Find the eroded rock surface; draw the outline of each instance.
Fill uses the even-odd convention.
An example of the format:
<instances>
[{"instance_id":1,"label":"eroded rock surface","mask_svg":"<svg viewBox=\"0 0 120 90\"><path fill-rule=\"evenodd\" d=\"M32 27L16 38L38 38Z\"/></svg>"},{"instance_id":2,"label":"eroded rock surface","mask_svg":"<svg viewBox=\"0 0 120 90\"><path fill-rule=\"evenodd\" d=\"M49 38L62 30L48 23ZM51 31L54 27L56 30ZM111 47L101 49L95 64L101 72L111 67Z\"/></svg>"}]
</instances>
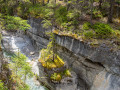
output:
<instances>
[{"instance_id":1,"label":"eroded rock surface","mask_svg":"<svg viewBox=\"0 0 120 90\"><path fill-rule=\"evenodd\" d=\"M42 27L42 20L40 19L30 18L29 20L29 24L30 24L32 28L26 31L27 35L31 38L32 42L32 43L35 47L36 48L39 50L43 49L41 48L46 48L47 45L49 41L49 36L46 35L46 31L47 32L51 30L49 29L46 30L46 29Z\"/></svg>"},{"instance_id":2,"label":"eroded rock surface","mask_svg":"<svg viewBox=\"0 0 120 90\"><path fill-rule=\"evenodd\" d=\"M106 46L105 44L101 44L100 46L96 48L91 46L87 43L74 39L71 37L56 35L55 36L55 40L57 44L57 52L62 59L66 62L67 66L73 70L77 75L78 83L78 85L76 86L78 90L120 90L120 50L116 51L111 51L111 48ZM29 21L30 24L32 28L31 29L27 31L27 35L31 38L33 45L39 50L46 47L49 41L49 37L44 33L51 30L47 30L42 27L42 23L41 22L42 20L31 18ZM64 88L68 86L61 86L59 85L57 89L63 88L66 90L68 90ZM41 76L44 73L40 71L42 73ZM46 79L42 79L43 81ZM40 65L39 67L41 68ZM74 87L73 85L72 87ZM71 89L73 90L73 88Z\"/></svg>"},{"instance_id":3,"label":"eroded rock surface","mask_svg":"<svg viewBox=\"0 0 120 90\"><path fill-rule=\"evenodd\" d=\"M68 66L72 68L77 74L78 76L79 86L80 90L115 90L119 90L120 88L120 52L119 50L115 52L111 52L110 50L111 49L106 46L102 46L102 45L96 48L91 46L88 44L72 38L70 37L65 36L55 35L55 40L57 44L57 52L61 58L62 58L67 62ZM105 73L102 72L105 71ZM103 85L106 84L106 86ZM108 81L108 85L107 83Z\"/></svg>"}]
</instances>

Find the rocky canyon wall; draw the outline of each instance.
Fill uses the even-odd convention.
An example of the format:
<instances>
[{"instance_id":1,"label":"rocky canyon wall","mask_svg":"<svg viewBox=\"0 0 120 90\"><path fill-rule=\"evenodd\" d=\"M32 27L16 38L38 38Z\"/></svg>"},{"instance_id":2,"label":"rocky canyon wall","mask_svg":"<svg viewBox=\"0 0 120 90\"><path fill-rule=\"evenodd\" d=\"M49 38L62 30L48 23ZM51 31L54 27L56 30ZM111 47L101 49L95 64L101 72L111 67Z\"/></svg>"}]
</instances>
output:
<instances>
[{"instance_id":1,"label":"rocky canyon wall","mask_svg":"<svg viewBox=\"0 0 120 90\"><path fill-rule=\"evenodd\" d=\"M107 46L103 45L100 46L96 48L91 46L88 44L78 40L74 39L70 37L66 36L55 35L55 40L57 44L57 52L64 61L66 61L66 62L71 69L77 73L78 79L78 85L80 89L81 90L120 90L120 52L119 50L115 52L111 52L109 48Z\"/></svg>"},{"instance_id":2,"label":"rocky canyon wall","mask_svg":"<svg viewBox=\"0 0 120 90\"><path fill-rule=\"evenodd\" d=\"M55 33L55 39L57 52L56 52L66 63L68 67L69 68L77 74L78 85L77 86L78 90L120 90L120 50L114 52L110 50L110 48L103 44L96 48L91 46L88 44L78 40L72 38L72 37L56 35ZM43 49L41 48L46 48L47 45L49 41L49 36L47 36L45 32L50 31L49 29L47 30L42 27L42 20L38 19L31 18L30 20L29 18L29 22L32 28L31 29L27 31L27 34L31 39L35 47L39 50Z\"/></svg>"},{"instance_id":3,"label":"rocky canyon wall","mask_svg":"<svg viewBox=\"0 0 120 90\"><path fill-rule=\"evenodd\" d=\"M50 29L46 29L42 27L42 20L41 19L31 18L28 20L30 25L31 25L31 28L30 29L26 31L27 35L31 38L32 41L34 46L39 50L43 49L41 48L46 48L47 45L49 41L49 36L46 35L46 32L50 31Z\"/></svg>"}]
</instances>

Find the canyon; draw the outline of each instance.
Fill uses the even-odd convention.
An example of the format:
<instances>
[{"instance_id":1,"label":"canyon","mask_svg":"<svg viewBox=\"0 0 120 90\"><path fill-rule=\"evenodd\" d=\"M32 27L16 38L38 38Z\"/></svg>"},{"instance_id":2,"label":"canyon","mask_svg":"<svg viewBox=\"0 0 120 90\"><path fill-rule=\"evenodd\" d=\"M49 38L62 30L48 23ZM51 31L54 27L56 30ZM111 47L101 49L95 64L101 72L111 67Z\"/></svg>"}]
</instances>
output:
<instances>
[{"instance_id":1,"label":"canyon","mask_svg":"<svg viewBox=\"0 0 120 90\"><path fill-rule=\"evenodd\" d=\"M54 34L55 38L56 47L56 54L58 54L63 60L68 68L72 69L71 70L74 74L70 84L61 83L55 84L51 83L48 79L45 78L39 78L39 81L46 84L46 86L49 86L51 90L55 89L56 90L101 90L120 90L120 50L115 51L111 51L111 50L107 45L103 44L97 47L94 47L82 41L75 39L71 37L57 34ZM40 19L30 18L29 21L30 26L31 24L31 29L27 30L26 32L18 31L17 33L19 38L17 40L18 42L21 38L22 40L23 35L27 35L23 38L29 38L29 39L26 39L24 40L28 42L21 42L20 45L21 45L24 43L28 43L28 45L21 47L23 46L20 46L23 53L28 57L38 60L38 59L40 56L40 55L39 51L44 48L46 48L50 40L49 41L50 35L49 37L46 33L51 31L50 29L46 29L42 27L42 20ZM37 67L35 66L38 65L38 68L36 72L35 70L37 69L32 70L36 73L37 72L39 76L40 77L45 77L45 73L43 67L42 67L40 62L35 62L31 63L34 64L33 67ZM37 56L37 58L31 57L26 53L30 53L31 52L35 52L35 53ZM5 46L5 42L7 42L5 39L5 37L2 41L2 42ZM30 44L34 46L34 48L31 48ZM30 49L30 48L32 49L27 51L27 49ZM30 38L31 42L29 42L29 40ZM12 36L10 37L14 37L14 38L16 37ZM0 65L1 67L1 62Z\"/></svg>"},{"instance_id":2,"label":"canyon","mask_svg":"<svg viewBox=\"0 0 120 90\"><path fill-rule=\"evenodd\" d=\"M87 43L85 43L81 41L68 36L64 36L55 34L56 52L66 63L68 67L72 69L77 75L77 88L75 89L82 90L119 90L120 88L120 51L118 50L114 52L110 50L110 48L106 46L108 45L103 44L98 47L93 47ZM34 46L40 50L40 48L45 48L47 45L49 41L49 36L46 35L46 32L50 31L48 28L47 30L43 28L40 20L39 19L31 18L29 21L29 22L32 27L31 29L27 31L27 35L30 37L34 44ZM65 88L64 90L66 90Z\"/></svg>"}]
</instances>

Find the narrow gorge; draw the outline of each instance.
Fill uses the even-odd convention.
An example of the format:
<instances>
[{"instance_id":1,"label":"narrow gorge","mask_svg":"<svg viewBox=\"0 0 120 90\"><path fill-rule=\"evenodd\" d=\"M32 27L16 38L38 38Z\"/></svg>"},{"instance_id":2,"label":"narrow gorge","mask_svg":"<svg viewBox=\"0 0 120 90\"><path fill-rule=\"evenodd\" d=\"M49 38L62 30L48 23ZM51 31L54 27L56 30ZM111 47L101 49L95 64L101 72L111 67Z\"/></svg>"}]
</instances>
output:
<instances>
[{"instance_id":1,"label":"narrow gorge","mask_svg":"<svg viewBox=\"0 0 120 90\"><path fill-rule=\"evenodd\" d=\"M103 44L100 46L96 47L92 46L88 43L78 40L68 36L65 36L57 34L54 33L55 37L55 42L56 44L55 49L56 47L56 52L63 60L68 68L70 68L72 73L73 73L73 77L70 82L71 83L64 83L64 82L58 83L53 83L49 81L49 79L44 78L40 78L40 82L44 83L50 87L50 89L60 90L119 90L120 88L120 64L119 66L120 60L120 52L119 50L114 52L110 50L111 49L104 44ZM21 31L16 32L8 32L8 34L3 31L3 38L2 43L6 50L10 50L18 48L28 57L29 57L30 60L34 59L38 60L40 56L39 51L43 49L44 48L46 48L49 41L50 36L46 35L46 32L51 31L48 29L46 29L42 27L41 20L39 19L32 18L28 20L32 28L25 32ZM39 70L40 71L35 71L33 72L38 73L39 77L46 77L45 74L44 69L39 61L33 67L35 68L38 63ZM14 47L14 45L11 46L9 40L11 41L15 39L16 40L18 47ZM30 56L29 55L30 52L35 52L36 55L32 57ZM31 89L34 90L42 90L40 89ZM37 62L31 62L33 64ZM13 35L15 35L16 33L17 37ZM65 82L69 82L70 81L65 81ZM24 41L21 40L25 39L24 40ZM30 46L33 45L33 47ZM30 37L30 42L29 40ZM35 70L37 69L32 69ZM7 34L7 38L6 36ZM5 39L4 37L5 35Z\"/></svg>"},{"instance_id":2,"label":"narrow gorge","mask_svg":"<svg viewBox=\"0 0 120 90\"><path fill-rule=\"evenodd\" d=\"M107 45L103 44L100 46L96 47L92 46L88 43L85 43L81 41L68 36L64 36L56 34L55 35L55 40L57 52L56 53L62 58L69 68L70 68L76 73L77 77L77 82L76 80L77 85L75 89L74 90L80 89L81 90L119 90L120 88L120 77L119 79L120 72L119 74L120 67L119 62L120 64L120 57L119 55L120 51L111 51L111 48L106 46ZM29 20L30 24L32 27L31 29L27 31L27 35L30 37L33 42L34 46L39 50L41 50L41 48L45 48L47 45L49 41L49 36L46 35L45 32L50 31L43 28L41 22L40 24L40 20L32 18L32 19ZM64 90L70 90L69 88L67 89L61 89ZM42 33L37 33L40 32ZM61 87L62 88L64 85ZM71 90L73 90L72 88Z\"/></svg>"},{"instance_id":3,"label":"narrow gorge","mask_svg":"<svg viewBox=\"0 0 120 90\"><path fill-rule=\"evenodd\" d=\"M0 0L0 90L120 90L120 0Z\"/></svg>"}]
</instances>

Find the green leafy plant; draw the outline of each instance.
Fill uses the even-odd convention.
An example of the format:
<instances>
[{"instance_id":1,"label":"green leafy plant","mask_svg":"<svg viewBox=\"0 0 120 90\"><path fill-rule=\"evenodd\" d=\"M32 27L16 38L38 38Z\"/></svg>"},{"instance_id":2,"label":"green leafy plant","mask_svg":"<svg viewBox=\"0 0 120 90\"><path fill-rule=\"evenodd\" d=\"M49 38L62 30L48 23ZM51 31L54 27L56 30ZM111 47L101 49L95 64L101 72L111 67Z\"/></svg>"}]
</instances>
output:
<instances>
[{"instance_id":1,"label":"green leafy plant","mask_svg":"<svg viewBox=\"0 0 120 90\"><path fill-rule=\"evenodd\" d=\"M60 24L67 22L67 8L64 6L60 6L60 7L56 9L55 14L55 18L57 23Z\"/></svg>"},{"instance_id":2,"label":"green leafy plant","mask_svg":"<svg viewBox=\"0 0 120 90\"><path fill-rule=\"evenodd\" d=\"M94 9L93 12L93 18L102 18L103 16L100 10Z\"/></svg>"},{"instance_id":3,"label":"green leafy plant","mask_svg":"<svg viewBox=\"0 0 120 90\"><path fill-rule=\"evenodd\" d=\"M83 29L85 30L89 30L91 26L92 25L88 22L85 22L83 25Z\"/></svg>"},{"instance_id":4,"label":"green leafy plant","mask_svg":"<svg viewBox=\"0 0 120 90\"><path fill-rule=\"evenodd\" d=\"M86 31L88 32L84 32L84 34L85 38L90 39L94 37L95 35L93 31Z\"/></svg>"},{"instance_id":5,"label":"green leafy plant","mask_svg":"<svg viewBox=\"0 0 120 90\"><path fill-rule=\"evenodd\" d=\"M24 83L25 81L27 76L30 77L32 77L33 76L32 69L29 64L29 63L26 62L27 58L27 57L19 52L17 53L16 54L16 55L12 57L12 61L14 62L9 64L10 68L14 71L16 77L18 77L19 74L19 78L20 77L24 77ZM22 75L23 76L21 76L21 75Z\"/></svg>"},{"instance_id":6,"label":"green leafy plant","mask_svg":"<svg viewBox=\"0 0 120 90\"><path fill-rule=\"evenodd\" d=\"M45 19L41 22L43 23L43 27L47 29L47 28L51 28L52 26L52 24L50 20L47 20Z\"/></svg>"},{"instance_id":7,"label":"green leafy plant","mask_svg":"<svg viewBox=\"0 0 120 90\"><path fill-rule=\"evenodd\" d=\"M96 34L96 37L99 38L106 38L111 36L109 35L111 35L113 31L111 27L107 24L101 23L97 23L95 24L94 24L92 28L93 28Z\"/></svg>"},{"instance_id":8,"label":"green leafy plant","mask_svg":"<svg viewBox=\"0 0 120 90\"><path fill-rule=\"evenodd\" d=\"M30 5L32 6L28 9L30 10L28 10L32 17L43 17L43 14L42 14L44 11L44 7L39 6L41 5L36 4L34 5Z\"/></svg>"},{"instance_id":9,"label":"green leafy plant","mask_svg":"<svg viewBox=\"0 0 120 90\"><path fill-rule=\"evenodd\" d=\"M62 77L63 76L59 73L53 73L50 78L53 80L57 81L61 81Z\"/></svg>"},{"instance_id":10,"label":"green leafy plant","mask_svg":"<svg viewBox=\"0 0 120 90\"><path fill-rule=\"evenodd\" d=\"M0 90L8 90L6 86L4 86L4 84L0 79Z\"/></svg>"},{"instance_id":11,"label":"green leafy plant","mask_svg":"<svg viewBox=\"0 0 120 90\"><path fill-rule=\"evenodd\" d=\"M67 69L63 72L66 77L70 77L71 75L71 73L69 69Z\"/></svg>"},{"instance_id":12,"label":"green leafy plant","mask_svg":"<svg viewBox=\"0 0 120 90\"><path fill-rule=\"evenodd\" d=\"M16 30L17 28L18 27L14 24L8 24L7 26L6 24L7 30Z\"/></svg>"},{"instance_id":13,"label":"green leafy plant","mask_svg":"<svg viewBox=\"0 0 120 90\"><path fill-rule=\"evenodd\" d=\"M2 15L3 20L4 18L3 24L7 31L8 30L26 30L30 28L30 26L31 25L27 24L27 20L23 20L23 19L19 17L9 16L4 16Z\"/></svg>"}]
</instances>

